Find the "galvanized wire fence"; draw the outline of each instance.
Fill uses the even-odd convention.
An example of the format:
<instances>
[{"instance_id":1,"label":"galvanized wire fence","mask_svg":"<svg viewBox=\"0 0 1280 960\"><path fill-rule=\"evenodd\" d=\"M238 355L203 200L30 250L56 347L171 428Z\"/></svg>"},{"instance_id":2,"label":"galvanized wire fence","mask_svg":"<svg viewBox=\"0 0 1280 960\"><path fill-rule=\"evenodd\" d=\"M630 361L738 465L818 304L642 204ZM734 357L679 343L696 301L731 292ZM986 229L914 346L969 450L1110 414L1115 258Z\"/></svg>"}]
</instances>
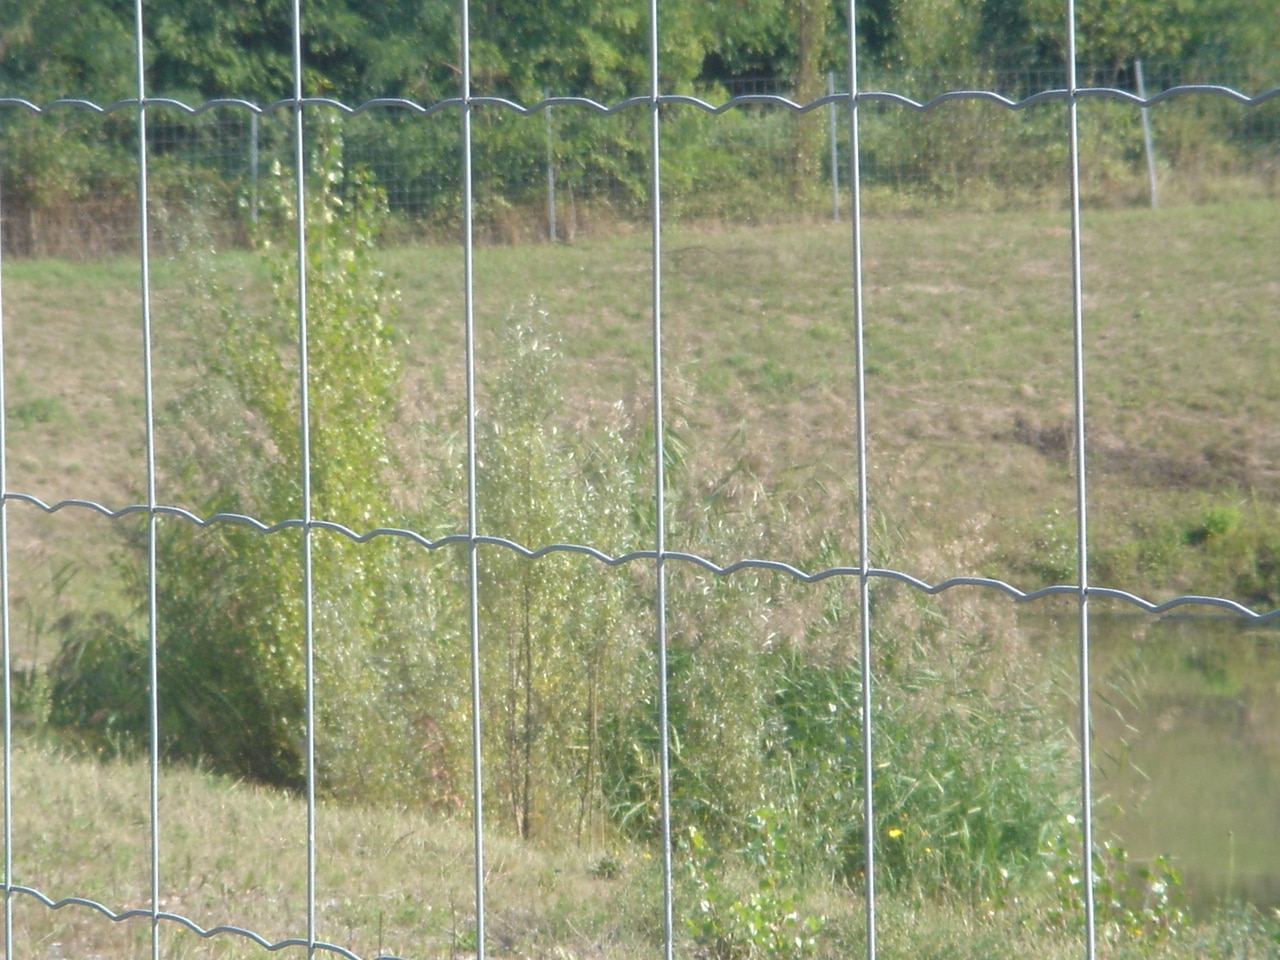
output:
<instances>
[{"instance_id":1,"label":"galvanized wire fence","mask_svg":"<svg viewBox=\"0 0 1280 960\"><path fill-rule=\"evenodd\" d=\"M654 899L664 957L675 956L679 927L673 863L668 613L675 606L673 566L725 577L759 570L805 582L846 580L857 592L860 689L861 814L868 839L875 836L876 749L872 582L890 580L930 595L961 587L978 588L1024 603L1055 595L1073 600L1078 611L1079 795L1084 957L1095 957L1089 614L1093 600L1107 597L1152 614L1191 604L1219 608L1248 621L1274 620L1280 611L1256 611L1226 597L1182 596L1160 603L1090 582L1084 301L1089 281L1080 246L1088 130L1098 143L1123 138L1126 169L1142 191L1146 179L1137 107L1153 107L1157 156L1163 141L1159 109L1220 111L1220 124L1249 131L1250 147L1231 160L1274 192L1275 112L1280 86L1251 92L1148 76L1145 101L1122 82L1088 88L1075 68L1053 78L993 76L977 89L936 90L934 99L872 89L858 79L856 37L849 40L847 76L832 78L830 95L801 105L769 85L737 91L724 103L665 93L659 81L656 1L650 8L650 86L646 94L615 105L552 96L539 105L471 95L468 4L463 0L460 96L438 104L343 105L305 95L297 2L294 6L294 92L281 104L183 104L149 99L141 43L144 9L138 3L138 98L107 108L112 124L133 123L137 186L75 184L61 213L6 201L3 224L8 255L137 251L141 280L140 350L145 400L145 500L129 507L79 496L47 503L38 492L10 489L7 457L0 453L0 554L5 666L5 862L6 956L14 956L14 905L30 901L52 910L79 905L106 920L147 919L151 956L159 959L171 930L182 927L204 937L241 937L269 951L290 947L354 958L357 953L322 933L318 919L316 722L325 705L317 697L315 544L337 535L359 544L385 537L431 552L450 545L465 556L470 707L474 954L482 959L492 944L485 907L492 877L486 859L484 730L482 551L508 551L527 564L550 564L557 554L581 555L608 568L644 567L652 598L653 701L657 728L658 784L651 814L661 862L661 889ZM409 231L462 232L459 365L465 392L464 443L465 528L442 535L397 527L359 528L313 511L312 392L318 388L311 371L307 218L295 217L296 331L292 348L297 377L299 516L196 515L160 497L156 462L151 257L157 247L190 242L192 195L215 212L204 231L235 237L263 213L267 169L283 168L295 211L307 208L306 154L317 115L343 112L346 164L370 169ZM884 185L964 198L985 182L999 198L1056 178L1070 188L1076 581L1030 592L964 571L932 584L907 571L875 567L871 506L877 496L868 479L867 355L862 231L872 191ZM855 389L857 469L857 553L822 568L804 569L769 553L718 559L671 548L668 528L669 392L664 344L664 230L679 216L776 216L771 197L788 178L787 151L791 126L809 123L836 133L824 181L789 205L823 217L831 208L829 184L850 225L847 347ZM305 675L304 785L305 924L277 940L237 925L234 916L208 927L166 905L161 867L167 834L161 815L161 697L157 544L161 523L247 525L263 536L296 530L300 543L301 649ZM651 349L644 375L650 385L647 468L651 488L652 542L624 553L594 542L520 543L506 530L484 529L477 457L476 248L483 235L520 240L519 208L547 212L537 232L575 233L593 203L649 226ZM13 748L9 517L17 509L145 519L150 744L147 889L139 907L128 900L51 895L14 872ZM36 128L45 116L81 111L96 121L100 107L3 101L10 130ZM865 955L877 956L877 847L864 844ZM683 183L684 163L667 177L666 152L693 144L716 156ZM1068 62L1074 62L1074 9L1067 0ZM721 191L710 210L700 206L711 184ZM0 418L0 450L9 450ZM1167 158L1165 176L1181 162Z\"/></svg>"},{"instance_id":2,"label":"galvanized wire fence","mask_svg":"<svg viewBox=\"0 0 1280 960\"><path fill-rule=\"evenodd\" d=\"M999 69L983 76L877 75L865 88L927 100L949 90L984 90L1027 104L1017 112L983 101L949 101L903 125L901 105L870 97L861 121L862 178L873 210L909 205L1004 208L1044 205L1060 188L1064 159L1056 109L1042 97L1066 86L1065 71ZM784 105L791 87L783 78L744 78L703 96L713 103L733 96L736 108L715 118L685 106L664 113L667 216L674 222L701 220L752 222L821 215L834 204L848 206L848 120L833 102L812 114L798 115ZM550 106L531 122L495 104L477 105L473 135L478 239L501 242L553 237L560 240L647 217L645 139L633 110L602 117L579 103ZM97 117L71 105L51 108L48 120L6 110L5 244L10 254L80 256L137 249L137 202L130 168L137 135L116 117ZM1226 98L1176 98L1147 113L1149 132L1145 138L1141 112L1119 102L1090 99L1082 116L1086 150L1081 172L1085 203L1114 206L1151 194L1153 177L1174 200L1214 196L1215 181L1272 196L1277 182L1280 109L1273 101L1246 108ZM253 221L263 179L289 160L289 117L282 108L260 113L219 106L195 116L157 103L146 138L152 160L153 242L170 249L197 211L207 230L243 242L247 222ZM445 121L426 122L393 108L374 108L344 120L343 151L347 167L367 169L387 195L400 237L457 235L461 217L458 131ZM1246 64L1226 63L1200 68L1137 61L1123 68L1081 70L1085 86L1159 97L1163 91L1208 81L1248 92L1253 81ZM796 138L806 131L830 145L801 190L792 169ZM828 90L848 89L846 75L830 73Z\"/></svg>"}]
</instances>

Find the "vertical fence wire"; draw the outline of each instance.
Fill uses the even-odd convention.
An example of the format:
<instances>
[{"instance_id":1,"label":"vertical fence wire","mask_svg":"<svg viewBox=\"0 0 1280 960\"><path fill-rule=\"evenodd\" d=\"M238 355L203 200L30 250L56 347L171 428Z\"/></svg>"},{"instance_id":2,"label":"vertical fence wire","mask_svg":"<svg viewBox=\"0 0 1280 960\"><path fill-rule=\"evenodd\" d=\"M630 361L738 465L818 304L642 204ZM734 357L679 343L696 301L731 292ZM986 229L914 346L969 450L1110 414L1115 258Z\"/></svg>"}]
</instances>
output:
<instances>
[{"instance_id":1,"label":"vertical fence wire","mask_svg":"<svg viewBox=\"0 0 1280 960\"><path fill-rule=\"evenodd\" d=\"M649 25L651 192L651 278L655 515L655 639L657 650L658 712L660 766L660 828L662 852L664 960L674 960L674 905L671 816L666 588L665 453L663 387L662 276L662 233L659 46L658 0L650 0Z\"/></svg>"},{"instance_id":2,"label":"vertical fence wire","mask_svg":"<svg viewBox=\"0 0 1280 960\"><path fill-rule=\"evenodd\" d=\"M1085 960L1094 960L1096 949L1096 925L1094 895L1091 758L1090 661L1087 488L1086 467L1084 320L1081 226L1078 85L1076 57L1076 20L1074 0L1065 0L1067 40L1069 161L1071 235L1075 443L1079 632L1079 730L1080 758L1082 895L1085 925Z\"/></svg>"},{"instance_id":3,"label":"vertical fence wire","mask_svg":"<svg viewBox=\"0 0 1280 960\"><path fill-rule=\"evenodd\" d=\"M460 0L462 127L464 323L466 394L469 630L471 681L473 796L473 853L475 872L476 960L484 960L486 952L483 787L481 704L481 661L479 595L477 469L477 417L474 292L474 201L472 73L470 43L470 0Z\"/></svg>"},{"instance_id":4,"label":"vertical fence wire","mask_svg":"<svg viewBox=\"0 0 1280 960\"><path fill-rule=\"evenodd\" d=\"M1090 585L1089 588L1079 69L1077 68L1075 0L1065 0L1078 598L1080 844L1085 958L1096 957L1090 728ZM855 364L866 958L877 957L871 567L857 0L847 0L851 294ZM655 529L655 644L657 661L663 949L666 960L673 960L676 949L669 728L665 486L661 90L658 0L649 0L649 181L651 226L652 391ZM469 0L461 0L461 103L470 660L476 960L486 957L474 240L473 108ZM301 540L305 656L306 939L308 958L314 958L319 938L317 926L316 852L316 676L315 675L313 525L309 404L305 108L300 0L292 0L294 158L295 169ZM143 0L135 0L138 156L139 250L147 501L147 610L149 659L150 947L153 960L161 956L161 861L157 536L159 536L153 375L147 114ZM12 650L8 543L9 493L5 405L3 283L0 283L0 641L3 643L5 960L13 954L13 810ZM833 215L838 216L837 157L832 143ZM551 239L555 239L554 180L548 182ZM548 178L554 178L552 140L548 137Z\"/></svg>"},{"instance_id":5,"label":"vertical fence wire","mask_svg":"<svg viewBox=\"0 0 1280 960\"><path fill-rule=\"evenodd\" d=\"M306 199L303 87L302 83L301 0L293 0L292 7L294 143L297 281L297 343L299 363L299 402L300 460L302 499L302 536L305 699L306 874L307 953L309 960L314 957L317 938L316 917L316 797L314 609L314 579L312 545L312 507L308 332Z\"/></svg>"},{"instance_id":6,"label":"vertical fence wire","mask_svg":"<svg viewBox=\"0 0 1280 960\"><path fill-rule=\"evenodd\" d=\"M857 1L848 0L849 111L851 220L852 297L855 369L857 462L858 466L859 610L860 631L859 647L861 700L861 744L863 756L863 787L865 902L866 929L865 944L867 960L875 960L877 950L876 921L874 775L873 748L871 643L870 565L868 455L866 404L865 318L863 290L862 225L857 32Z\"/></svg>"},{"instance_id":7,"label":"vertical fence wire","mask_svg":"<svg viewBox=\"0 0 1280 960\"><path fill-rule=\"evenodd\" d=\"M4 907L5 960L13 960L12 792L12 663L10 614L8 518L9 514L7 436L7 402L5 372L5 360L3 282L3 170L0 170L0 657L3 661L3 783Z\"/></svg>"},{"instance_id":8,"label":"vertical fence wire","mask_svg":"<svg viewBox=\"0 0 1280 960\"><path fill-rule=\"evenodd\" d=\"M160 960L160 863L159 766L160 756L158 668L157 536L157 510L154 399L152 353L148 167L146 78L142 0L135 0L135 46L138 96L137 117L138 136L139 230L139 254L144 402L147 517L148 710L150 750L149 763L150 893L150 940L152 960Z\"/></svg>"}]
</instances>

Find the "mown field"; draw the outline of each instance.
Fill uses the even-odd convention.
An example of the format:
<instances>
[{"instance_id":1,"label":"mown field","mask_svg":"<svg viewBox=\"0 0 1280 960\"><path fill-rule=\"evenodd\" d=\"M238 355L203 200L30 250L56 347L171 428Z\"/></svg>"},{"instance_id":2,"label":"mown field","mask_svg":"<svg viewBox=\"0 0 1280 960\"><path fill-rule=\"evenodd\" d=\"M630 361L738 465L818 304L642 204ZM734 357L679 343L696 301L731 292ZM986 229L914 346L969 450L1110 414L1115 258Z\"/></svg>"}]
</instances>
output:
<instances>
[{"instance_id":1,"label":"mown field","mask_svg":"<svg viewBox=\"0 0 1280 960\"><path fill-rule=\"evenodd\" d=\"M1084 240L1091 568L1094 582L1161 599L1184 593L1227 595L1261 611L1280 606L1280 353L1277 204L1088 212ZM965 573L999 577L1026 589L1075 579L1075 501L1069 223L1063 211L872 218L864 225L868 458L874 562L932 581ZM663 318L673 508L668 546L725 561L756 555L812 568L857 563L857 492L849 226L819 224L670 231L665 238ZM3 272L9 487L51 501L74 496L116 506L139 501L145 480L137 265L124 261L10 261ZM652 382L648 236L632 234L561 246L484 247L475 256L481 420L499 406L505 328L525 319L554 347L562 402L549 425L565 437L617 436L643 453ZM405 802L385 807L333 802L321 808L321 935L367 955L461 956L475 944L466 817ZM550 823L526 842L495 826L490 853L491 949L500 956L649 956L660 936L655 846L606 818L584 831ZM273 938L299 934L302 908L302 807L295 796L177 767L161 783L165 906L204 923L237 922ZM118 908L146 902L145 768L127 758L102 764L29 727L16 760L15 876L54 895L90 895ZM456 247L384 249L374 259L401 296L394 344L406 371L395 411L397 515L339 518L359 526L420 521L433 534L458 529L463 398L462 261ZM745 857L703 855L682 823L678 907L681 943L702 957L778 955L775 943L733 924L825 916L815 940L790 955L850 956L861 949L858 882L787 866L785 831L746 818L737 840ZM897 588L876 592L886 632L927 639L887 644L876 667L893 676L918 718L950 717L949 699L978 709L1053 687L1069 702L1070 678L1020 632L1012 604L967 590L916 606ZM985 880L964 888L954 866L932 874L884 861L914 881L891 884L880 905L883 957L1080 956L1082 946L1062 836L1042 838L1043 880L1013 889ZM17 503L10 507L15 656L24 669L49 660L74 624L100 610L128 618L134 604L119 572L133 561L116 523L72 507L50 517ZM178 468L191 421L181 404L207 371L209 277L250 307L270 302L270 275L259 259L239 253L156 263L154 316L161 501L188 496ZM703 642L721 610L739 638L766 648L852 645L855 619L845 586L798 587L761 577L738 588L673 574L672 624ZM1275 955L1275 917L1229 899L1189 917L1111 862L1102 941L1109 957ZM19 898L15 936L27 951L59 945L65 956L146 954L146 922L109 926L71 907L53 916ZM165 935L170 956L247 956L234 941ZM1121 729L1138 686L1122 682L1096 691ZM617 525L605 550L644 549L639 526ZM1050 633L1068 644L1074 629L1063 608L1046 605ZM632 496L604 484L597 509L633 510ZM907 800L882 842L911 836ZM918 856L932 857L934 825L922 817ZM1064 784L1074 776L1069 740L1056 761Z\"/></svg>"}]
</instances>

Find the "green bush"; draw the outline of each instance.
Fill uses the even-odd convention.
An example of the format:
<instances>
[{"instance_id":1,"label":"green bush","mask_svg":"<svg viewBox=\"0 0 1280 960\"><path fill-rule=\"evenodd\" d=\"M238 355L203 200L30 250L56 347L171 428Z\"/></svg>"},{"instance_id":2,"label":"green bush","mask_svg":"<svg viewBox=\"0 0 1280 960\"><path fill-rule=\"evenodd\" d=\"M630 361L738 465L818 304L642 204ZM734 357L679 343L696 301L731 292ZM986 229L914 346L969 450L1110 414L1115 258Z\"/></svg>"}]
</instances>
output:
<instances>
[{"instance_id":1,"label":"green bush","mask_svg":"<svg viewBox=\"0 0 1280 960\"><path fill-rule=\"evenodd\" d=\"M1055 736L1044 706L1026 692L998 698L984 693L973 676L948 676L920 660L877 673L874 712L876 848L880 884L916 892L950 890L975 899L990 897L1023 874L1035 862L1046 832L1061 821L1066 799L1060 774L1066 741L1061 731ZM794 808L798 826L807 831L813 859L830 876L852 883L862 877L866 842L860 721L861 673L856 663L826 663L794 656L784 663L775 683L785 734L775 749L776 762L794 785Z\"/></svg>"},{"instance_id":2,"label":"green bush","mask_svg":"<svg viewBox=\"0 0 1280 960\"><path fill-rule=\"evenodd\" d=\"M130 626L113 615L100 611L83 622L73 623L66 633L58 653L48 667L49 706L48 721L52 727L76 732L86 747L102 756L113 756L145 745L149 726L148 690L149 686L149 668L147 648Z\"/></svg>"},{"instance_id":3,"label":"green bush","mask_svg":"<svg viewBox=\"0 0 1280 960\"><path fill-rule=\"evenodd\" d=\"M297 527L266 535L242 523L224 522L202 529L182 519L164 517L157 523L157 598L162 748L168 758L197 760L218 771L297 788L305 776L305 672L302 537ZM400 393L399 361L387 321L396 299L370 258L384 202L360 175L340 168L341 143L327 126L318 127L312 162L307 256L312 516L363 531L393 520L391 430ZM201 376L171 414L183 440L165 470L166 496L203 516L229 511L272 523L303 516L298 363L288 348L296 327L296 272L287 238L298 214L279 178L267 197L261 244L274 281L268 312L248 310L210 278L191 330ZM382 538L354 548L335 534L317 530L311 534L315 592L318 769L321 784L333 793L415 793L426 760L411 745L418 735L414 680L430 670L431 643L445 638L432 621L431 573L408 576L404 551ZM135 737L145 713L145 682L139 689L126 665L145 655L145 646L115 621L67 640L53 692L53 719L62 725L98 729L104 709ZM129 537L130 559L121 566L131 593L145 606L145 531ZM424 634L431 642L413 647L409 639Z\"/></svg>"},{"instance_id":4,"label":"green bush","mask_svg":"<svg viewBox=\"0 0 1280 960\"><path fill-rule=\"evenodd\" d=\"M183 523L167 523L159 543L161 656L185 685L164 698L166 746L172 755L203 758L218 768L268 782L296 785L302 777L305 679L301 543L296 529L265 536L243 525L224 524L203 532ZM399 363L385 318L395 299L370 259L382 198L339 166L341 143L322 126L314 159L307 251L312 516L363 530L391 519L389 427L399 392ZM207 375L178 415L210 445L177 466L188 496L202 516L221 511L249 514L270 522L303 515L297 366L284 348L296 324L296 273L288 253L267 253L273 271L274 305L266 317L247 312L219 290L211 297L218 317L206 317L198 348ZM357 663L375 663L400 624L395 550L383 539L350 551L331 534L311 534L315 590L315 637L319 684L355 692L364 681L351 673ZM342 728L372 721L358 695L319 719L322 778L336 785L347 779L331 770L346 754L326 748L327 737L345 738ZM270 195L265 228L288 227L298 214L283 186ZM210 415L224 433L205 433Z\"/></svg>"},{"instance_id":5,"label":"green bush","mask_svg":"<svg viewBox=\"0 0 1280 960\"><path fill-rule=\"evenodd\" d=\"M556 554L530 561L501 546L482 550L480 571L486 747L492 787L499 797L501 817L525 838L549 821L575 823L578 835L599 821L602 802L602 731L611 712L626 709L637 674L649 660L637 628L639 610L627 576L584 557ZM531 304L527 316L513 318L503 337L478 442L480 523L483 531L535 549L554 543L625 544L634 531L632 476L620 428L608 430L592 445L570 438L558 425L563 405L557 378L558 349L541 313Z\"/></svg>"},{"instance_id":6,"label":"green bush","mask_svg":"<svg viewBox=\"0 0 1280 960\"><path fill-rule=\"evenodd\" d=\"M1149 862L1131 864L1126 850L1110 839L1095 845L1092 857L1095 917L1100 938L1104 943L1119 944L1131 943L1158 944L1183 937L1190 930L1190 917L1182 894L1180 873L1166 856L1157 856ZM1074 930L1083 928L1084 914L1082 893L1084 886L1081 864L1081 831L1075 817L1067 816L1061 829L1046 839L1041 850L1042 867L1054 893L1054 903L1047 913L1049 922Z\"/></svg>"},{"instance_id":7,"label":"green bush","mask_svg":"<svg viewBox=\"0 0 1280 960\"><path fill-rule=\"evenodd\" d=\"M683 923L698 949L698 955L714 960L797 960L816 955L826 917L805 913L786 863L785 840L776 832L774 811L764 807L749 818L747 842L730 857L717 856L703 834L691 826L683 838L688 883L694 903ZM755 888L743 890L725 875L733 872L734 861L745 863Z\"/></svg>"}]
</instances>

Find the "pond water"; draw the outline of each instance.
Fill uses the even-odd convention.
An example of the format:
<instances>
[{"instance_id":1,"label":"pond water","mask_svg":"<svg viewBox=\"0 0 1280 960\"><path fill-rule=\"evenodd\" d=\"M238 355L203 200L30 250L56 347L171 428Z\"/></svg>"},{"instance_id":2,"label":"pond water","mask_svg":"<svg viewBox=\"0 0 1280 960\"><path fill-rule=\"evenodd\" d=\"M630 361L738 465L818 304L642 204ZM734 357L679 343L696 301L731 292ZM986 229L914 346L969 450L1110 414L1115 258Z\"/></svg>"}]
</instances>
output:
<instances>
[{"instance_id":1,"label":"pond water","mask_svg":"<svg viewBox=\"0 0 1280 960\"><path fill-rule=\"evenodd\" d=\"M1101 837L1114 836L1136 862L1164 854L1182 873L1185 893L1196 907L1243 899L1265 908L1280 908L1280 623L1262 627L1206 615L1156 618L1144 614L1090 613L1096 810ZM1020 625L1066 674L1075 675L1077 619L1033 614L1020 618ZM1062 708L1075 724L1076 703L1064 692Z\"/></svg>"}]
</instances>

